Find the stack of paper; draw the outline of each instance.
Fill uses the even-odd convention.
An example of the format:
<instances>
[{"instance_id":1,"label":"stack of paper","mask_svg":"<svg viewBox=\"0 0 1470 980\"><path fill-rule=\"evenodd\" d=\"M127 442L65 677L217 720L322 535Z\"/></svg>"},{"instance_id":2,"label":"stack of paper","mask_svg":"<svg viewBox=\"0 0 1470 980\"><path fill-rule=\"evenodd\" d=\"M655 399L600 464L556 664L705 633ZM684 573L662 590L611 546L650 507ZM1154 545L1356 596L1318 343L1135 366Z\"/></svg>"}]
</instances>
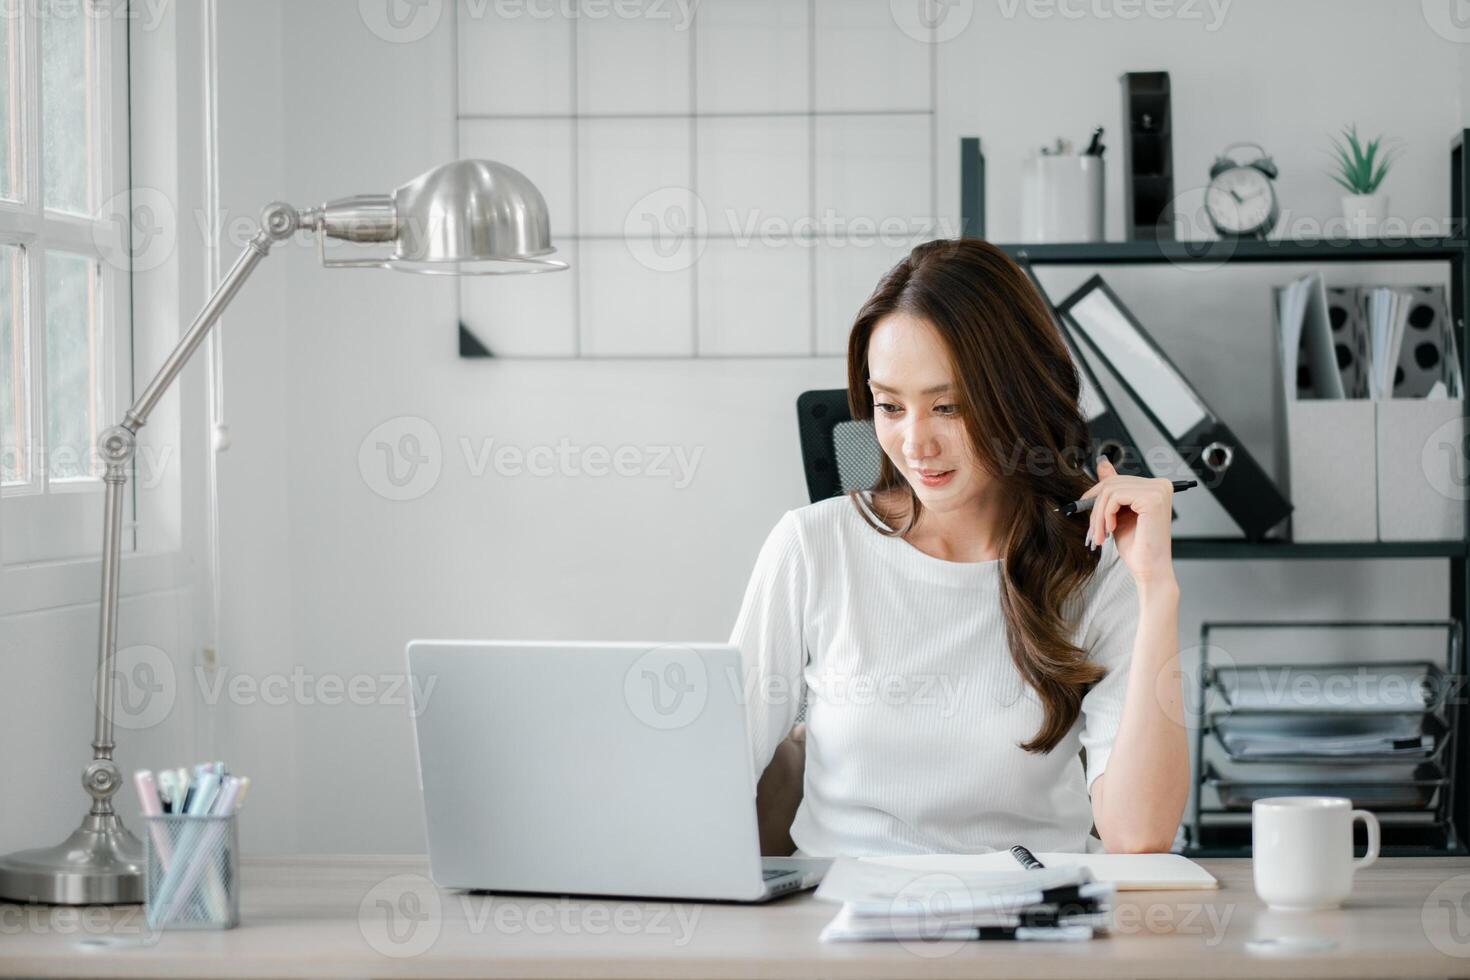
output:
<instances>
[{"instance_id":1,"label":"stack of paper","mask_svg":"<svg viewBox=\"0 0 1470 980\"><path fill-rule=\"evenodd\" d=\"M1333 322L1328 294L1320 274L1312 273L1276 290L1279 353L1286 399L1393 398L1398 388L1400 397L1463 398L1463 383L1453 329L1432 327L1446 320L1442 287L1399 288L1384 286L1339 288L1331 291L1356 310L1361 320L1349 313L1345 322ZM1439 354L1417 371L1442 373L1440 380L1416 379L1414 350L1405 351L1406 328L1412 315L1427 316L1428 323L1416 322L1416 347L1428 343ZM1404 368L1409 367L1407 396L1399 378ZM1305 370L1298 374L1303 359Z\"/></svg>"},{"instance_id":2,"label":"stack of paper","mask_svg":"<svg viewBox=\"0 0 1470 980\"><path fill-rule=\"evenodd\" d=\"M1096 881L1086 867L1033 870L988 871L944 870L924 871L859 859L841 858L834 862L816 893L817 898L840 903L841 909L819 936L822 942L881 940L935 941L965 939L995 939L1064 941L1085 940L1106 929L1114 887L1109 883Z\"/></svg>"},{"instance_id":3,"label":"stack of paper","mask_svg":"<svg viewBox=\"0 0 1470 980\"><path fill-rule=\"evenodd\" d=\"M1321 275L1313 272L1280 289L1277 294L1280 350L1285 397L1288 403L1299 398L1298 356L1305 349L1307 374L1314 397L1324 399L1339 399L1352 396L1345 389L1339 368L1333 340L1325 286Z\"/></svg>"},{"instance_id":4,"label":"stack of paper","mask_svg":"<svg viewBox=\"0 0 1470 980\"><path fill-rule=\"evenodd\" d=\"M1399 755L1417 758L1433 751L1435 743L1433 736L1417 732L1398 732L1394 731L1306 734L1298 732L1230 731L1222 724L1219 737L1233 759L1265 759L1283 756L1299 756L1306 755L1332 757L1384 756L1389 757ZM1412 723L1418 719L1404 718Z\"/></svg>"},{"instance_id":5,"label":"stack of paper","mask_svg":"<svg viewBox=\"0 0 1470 980\"><path fill-rule=\"evenodd\" d=\"M1400 369L1414 363L1413 357L1405 359L1404 340L1411 313L1419 306L1422 312L1432 310L1438 305L1442 308L1442 291L1423 286L1418 291L1385 287L1361 289L1360 305L1368 328L1369 396L1378 399L1394 398ZM1439 337L1421 336L1416 346L1430 340L1440 344L1439 357L1430 369L1443 375L1423 395L1427 398L1463 398L1463 382L1453 329L1444 329ZM1436 295L1441 299L1438 304L1431 301Z\"/></svg>"},{"instance_id":6,"label":"stack of paper","mask_svg":"<svg viewBox=\"0 0 1470 980\"><path fill-rule=\"evenodd\" d=\"M1395 376L1412 299L1407 292L1386 287L1379 287L1368 291L1365 301L1370 343L1370 397L1377 399L1392 398Z\"/></svg>"}]
</instances>

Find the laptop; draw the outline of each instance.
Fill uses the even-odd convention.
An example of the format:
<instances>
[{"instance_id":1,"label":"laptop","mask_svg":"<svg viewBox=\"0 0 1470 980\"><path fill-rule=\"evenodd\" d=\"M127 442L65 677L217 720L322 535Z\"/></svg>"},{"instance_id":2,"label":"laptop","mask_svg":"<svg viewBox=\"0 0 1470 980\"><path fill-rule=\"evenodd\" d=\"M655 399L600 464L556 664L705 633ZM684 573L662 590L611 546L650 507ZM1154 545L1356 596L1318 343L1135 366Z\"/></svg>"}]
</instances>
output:
<instances>
[{"instance_id":1,"label":"laptop","mask_svg":"<svg viewBox=\"0 0 1470 980\"><path fill-rule=\"evenodd\" d=\"M733 645L612 642L464 641L416 640L407 645L413 720L432 878L440 887L484 891L759 902L817 886L829 859L761 858L739 652Z\"/></svg>"}]
</instances>

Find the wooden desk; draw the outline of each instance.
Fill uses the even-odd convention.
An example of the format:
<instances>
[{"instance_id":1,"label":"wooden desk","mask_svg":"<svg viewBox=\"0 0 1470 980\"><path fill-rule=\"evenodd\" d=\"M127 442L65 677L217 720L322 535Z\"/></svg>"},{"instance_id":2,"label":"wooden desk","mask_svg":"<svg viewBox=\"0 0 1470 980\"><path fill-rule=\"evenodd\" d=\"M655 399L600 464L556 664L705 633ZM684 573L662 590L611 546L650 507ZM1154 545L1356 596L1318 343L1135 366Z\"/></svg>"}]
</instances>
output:
<instances>
[{"instance_id":1,"label":"wooden desk","mask_svg":"<svg viewBox=\"0 0 1470 980\"><path fill-rule=\"evenodd\" d=\"M740 977L1252 977L1393 977L1470 976L1470 859L1384 859L1360 875L1351 903L1335 913L1271 913L1254 897L1248 860L1204 861L1222 883L1220 891L1123 893L1116 906L1113 935L1091 943L959 943L927 948L890 943L820 945L816 936L835 908L804 895L761 906L471 895L440 892L429 884L423 859L398 857L252 858L243 862L242 926L226 932L169 932L149 943L139 907L60 909L0 904L0 973L29 975L148 976L293 976ZM1330 951L1302 954L1260 954L1247 949L1247 940L1284 935L1326 937L1337 943Z\"/></svg>"}]
</instances>

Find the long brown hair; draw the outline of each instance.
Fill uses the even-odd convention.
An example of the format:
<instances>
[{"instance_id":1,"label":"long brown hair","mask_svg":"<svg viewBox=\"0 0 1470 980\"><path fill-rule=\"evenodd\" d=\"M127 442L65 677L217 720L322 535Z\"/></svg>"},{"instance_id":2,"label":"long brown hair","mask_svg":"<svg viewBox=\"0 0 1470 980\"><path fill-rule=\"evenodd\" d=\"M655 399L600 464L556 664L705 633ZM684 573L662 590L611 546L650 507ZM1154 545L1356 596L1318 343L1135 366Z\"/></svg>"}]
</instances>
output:
<instances>
[{"instance_id":1,"label":"long brown hair","mask_svg":"<svg viewBox=\"0 0 1470 980\"><path fill-rule=\"evenodd\" d=\"M885 275L856 317L848 347L848 399L853 419L873 419L874 403L868 384L868 346L875 326L887 316L900 311L934 326L949 352L958 405L974 454L1015 508L1003 546L1001 600L1012 658L1021 676L1038 694L1044 713L1040 729L1020 747L1031 752L1050 752L1065 736L1079 715L1083 693L1105 673L1070 639L1072 599L1097 566L1098 554L1086 548L1076 519L1058 515L1052 508L1077 498L1093 484L1083 467L1091 443L1079 406L1079 381L1072 358L1046 305L1023 271L998 248L977 238L922 243ZM905 535L919 519L921 501L884 452L873 493L907 490L909 518L903 528L884 529L869 519L854 490L849 495L866 520L882 533Z\"/></svg>"}]
</instances>

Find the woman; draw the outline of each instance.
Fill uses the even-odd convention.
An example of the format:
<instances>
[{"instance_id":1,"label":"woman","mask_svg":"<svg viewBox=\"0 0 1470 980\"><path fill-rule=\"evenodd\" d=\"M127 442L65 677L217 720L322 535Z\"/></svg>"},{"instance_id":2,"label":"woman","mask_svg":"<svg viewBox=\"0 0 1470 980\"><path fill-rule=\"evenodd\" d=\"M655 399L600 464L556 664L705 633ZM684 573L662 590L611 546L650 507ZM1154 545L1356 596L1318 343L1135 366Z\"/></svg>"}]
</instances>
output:
<instances>
[{"instance_id":1,"label":"woman","mask_svg":"<svg viewBox=\"0 0 1470 980\"><path fill-rule=\"evenodd\" d=\"M1034 850L1139 852L1169 849L1182 814L1189 772L1177 658L1178 587L1170 558L1171 482L1119 475L1107 459L1098 459L1096 483L1083 468L1090 439L1078 406L1079 382L1070 355L1045 305L1022 271L996 247L976 239L922 244L888 273L855 318L848 349L848 396L853 418L872 419L883 454L875 487L786 512L763 545L730 640L742 651L756 772L764 772L806 698L804 794L789 831L799 853L818 856L934 852L979 852L1023 844ZM1090 514L1063 517L1055 508L1080 497L1098 499Z\"/></svg>"}]
</instances>

